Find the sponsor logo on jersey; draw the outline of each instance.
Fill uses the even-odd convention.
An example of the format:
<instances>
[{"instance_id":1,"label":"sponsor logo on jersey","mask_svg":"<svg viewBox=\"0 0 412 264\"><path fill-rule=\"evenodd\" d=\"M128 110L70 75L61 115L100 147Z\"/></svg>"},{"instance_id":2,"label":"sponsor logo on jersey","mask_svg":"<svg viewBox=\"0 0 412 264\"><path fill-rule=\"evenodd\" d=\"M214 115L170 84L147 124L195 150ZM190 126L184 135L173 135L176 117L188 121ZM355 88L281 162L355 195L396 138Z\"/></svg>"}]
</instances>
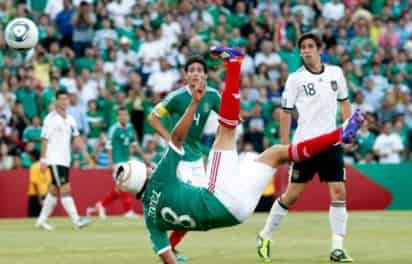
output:
<instances>
[{"instance_id":1,"label":"sponsor logo on jersey","mask_svg":"<svg viewBox=\"0 0 412 264\"><path fill-rule=\"evenodd\" d=\"M334 80L330 82L331 86L331 87L334 92L337 91L338 87L337 82L338 81Z\"/></svg>"}]
</instances>

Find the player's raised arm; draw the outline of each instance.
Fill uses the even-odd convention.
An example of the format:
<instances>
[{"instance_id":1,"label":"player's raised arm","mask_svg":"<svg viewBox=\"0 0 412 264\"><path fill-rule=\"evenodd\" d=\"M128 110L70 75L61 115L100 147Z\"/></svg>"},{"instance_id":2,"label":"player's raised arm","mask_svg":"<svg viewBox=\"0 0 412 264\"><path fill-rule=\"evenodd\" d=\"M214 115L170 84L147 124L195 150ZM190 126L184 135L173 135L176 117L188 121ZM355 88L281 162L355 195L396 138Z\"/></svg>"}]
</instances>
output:
<instances>
[{"instance_id":1,"label":"player's raised arm","mask_svg":"<svg viewBox=\"0 0 412 264\"><path fill-rule=\"evenodd\" d=\"M147 117L148 122L153 129L164 139L168 142L170 139L170 135L167 130L162 124L159 117L154 113L156 112L153 112ZM156 109L154 110L156 111Z\"/></svg>"},{"instance_id":2,"label":"player's raised arm","mask_svg":"<svg viewBox=\"0 0 412 264\"><path fill-rule=\"evenodd\" d=\"M192 124L193 119L195 112L196 114L197 107L200 102L205 94L206 91L205 86L205 82L201 81L193 91L192 100L186 111L177 124L173 131L171 135L171 141L173 145L180 149L183 145L185 139Z\"/></svg>"}]
</instances>

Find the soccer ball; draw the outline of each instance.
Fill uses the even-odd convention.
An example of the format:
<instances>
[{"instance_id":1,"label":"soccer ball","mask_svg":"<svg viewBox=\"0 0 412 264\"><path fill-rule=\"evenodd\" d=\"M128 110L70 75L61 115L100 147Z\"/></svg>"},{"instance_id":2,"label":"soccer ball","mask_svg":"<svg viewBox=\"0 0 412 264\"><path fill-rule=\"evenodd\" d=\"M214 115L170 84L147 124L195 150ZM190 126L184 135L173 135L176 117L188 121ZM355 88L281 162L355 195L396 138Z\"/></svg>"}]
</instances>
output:
<instances>
[{"instance_id":1,"label":"soccer ball","mask_svg":"<svg viewBox=\"0 0 412 264\"><path fill-rule=\"evenodd\" d=\"M113 177L116 185L120 190L129 192L137 194L141 191L146 181L147 176L147 172L146 167L144 163L136 160L130 160L130 161L122 163L116 166L113 173Z\"/></svg>"},{"instance_id":2,"label":"soccer ball","mask_svg":"<svg viewBox=\"0 0 412 264\"><path fill-rule=\"evenodd\" d=\"M16 18L7 24L5 31L5 39L8 45L12 48L21 50L30 49L36 45L38 41L38 35L39 35L37 27L33 21L27 18Z\"/></svg>"}]
</instances>

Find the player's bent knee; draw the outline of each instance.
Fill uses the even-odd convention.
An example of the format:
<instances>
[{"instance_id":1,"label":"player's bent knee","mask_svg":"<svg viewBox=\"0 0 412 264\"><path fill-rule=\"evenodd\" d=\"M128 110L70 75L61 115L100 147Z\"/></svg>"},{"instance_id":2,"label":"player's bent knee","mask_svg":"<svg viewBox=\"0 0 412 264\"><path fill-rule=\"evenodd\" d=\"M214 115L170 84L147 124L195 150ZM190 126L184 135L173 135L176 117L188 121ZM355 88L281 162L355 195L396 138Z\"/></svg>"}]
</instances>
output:
<instances>
[{"instance_id":1,"label":"player's bent knee","mask_svg":"<svg viewBox=\"0 0 412 264\"><path fill-rule=\"evenodd\" d=\"M305 184L297 184L299 185L293 184L289 184L288 188L281 198L283 203L289 207L293 205L300 197L303 193L305 188Z\"/></svg>"},{"instance_id":2,"label":"player's bent knee","mask_svg":"<svg viewBox=\"0 0 412 264\"><path fill-rule=\"evenodd\" d=\"M287 149L288 148L283 145L274 145L264 151L256 160L274 168L276 168L281 165L285 162L288 161L288 153Z\"/></svg>"}]
</instances>

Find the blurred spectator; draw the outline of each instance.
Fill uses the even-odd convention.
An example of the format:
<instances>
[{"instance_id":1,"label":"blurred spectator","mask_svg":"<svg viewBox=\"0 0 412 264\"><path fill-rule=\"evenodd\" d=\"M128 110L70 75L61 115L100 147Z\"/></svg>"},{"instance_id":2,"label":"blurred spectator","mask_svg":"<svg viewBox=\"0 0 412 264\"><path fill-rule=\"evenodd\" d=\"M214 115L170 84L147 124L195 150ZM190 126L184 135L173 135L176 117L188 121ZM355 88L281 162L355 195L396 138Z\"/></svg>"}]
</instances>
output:
<instances>
[{"instance_id":1,"label":"blurred spectator","mask_svg":"<svg viewBox=\"0 0 412 264\"><path fill-rule=\"evenodd\" d=\"M67 109L67 112L75 119L77 127L78 130L81 135L87 135L89 132L89 125L87 120L86 111L86 106L84 102L79 97L76 93L70 93L69 96L69 105Z\"/></svg>"},{"instance_id":2,"label":"blurred spectator","mask_svg":"<svg viewBox=\"0 0 412 264\"><path fill-rule=\"evenodd\" d=\"M99 138L106 126L103 114L99 111L97 109L97 104L95 100L90 100L88 103L87 119L89 128L90 130L87 136L88 145L92 148L95 148L99 141Z\"/></svg>"},{"instance_id":3,"label":"blurred spectator","mask_svg":"<svg viewBox=\"0 0 412 264\"><path fill-rule=\"evenodd\" d=\"M338 0L333 0L324 4L322 8L322 16L328 21L338 21L345 16L345 8L344 3Z\"/></svg>"},{"instance_id":4,"label":"blurred spectator","mask_svg":"<svg viewBox=\"0 0 412 264\"><path fill-rule=\"evenodd\" d=\"M57 14L54 20L55 20L56 25L59 33L60 33L62 37L61 42L62 46L72 46L73 26L72 21L75 14L75 11L71 4L71 0L63 0L63 9L59 12ZM47 1L50 2L59 2L57 1ZM51 17L53 18L52 14Z\"/></svg>"},{"instance_id":5,"label":"blurred spectator","mask_svg":"<svg viewBox=\"0 0 412 264\"><path fill-rule=\"evenodd\" d=\"M384 123L382 134L377 137L373 147L373 149L378 157L380 163L401 163L401 153L404 149L400 135L397 133L392 131L393 127L391 122Z\"/></svg>"},{"instance_id":6,"label":"blurred spectator","mask_svg":"<svg viewBox=\"0 0 412 264\"><path fill-rule=\"evenodd\" d=\"M111 2L107 5L107 9L109 13L109 14L113 19L116 27L120 27L124 26L124 18L131 13L133 5L135 4L135 0L116 0L112 1L109 1Z\"/></svg>"},{"instance_id":7,"label":"blurred spectator","mask_svg":"<svg viewBox=\"0 0 412 264\"><path fill-rule=\"evenodd\" d=\"M93 26L95 24L96 20L95 14L92 12L93 8L85 1L81 1L81 2L73 16L72 22L73 26L73 36L72 38L73 46L76 56L82 56L86 48L91 46L94 35L94 31Z\"/></svg>"},{"instance_id":8,"label":"blurred spectator","mask_svg":"<svg viewBox=\"0 0 412 264\"><path fill-rule=\"evenodd\" d=\"M151 91L155 93L165 94L171 91L173 87L180 78L179 74L176 70L171 68L169 64L165 58L160 58L159 62L160 64L160 70L152 73L149 77L147 83L148 86Z\"/></svg>"},{"instance_id":9,"label":"blurred spectator","mask_svg":"<svg viewBox=\"0 0 412 264\"><path fill-rule=\"evenodd\" d=\"M32 118L30 126L27 126L23 132L23 142L27 144L29 142L33 142L35 146L35 150L39 152L40 152L41 148L41 122L40 117L36 116Z\"/></svg>"},{"instance_id":10,"label":"blurred spectator","mask_svg":"<svg viewBox=\"0 0 412 264\"><path fill-rule=\"evenodd\" d=\"M98 51L104 51L106 50L108 45L108 41L111 40L115 42L117 42L118 38L118 35L116 31L111 26L111 22L109 18L104 18L102 22L102 28L96 31L96 33L93 40L93 44L100 50Z\"/></svg>"},{"instance_id":11,"label":"blurred spectator","mask_svg":"<svg viewBox=\"0 0 412 264\"><path fill-rule=\"evenodd\" d=\"M255 103L251 112L251 116L245 120L244 124L245 124L244 142L249 143L253 146L253 151L260 153L264 148L263 142L265 123L264 119L262 117L262 106L259 102Z\"/></svg>"},{"instance_id":12,"label":"blurred spectator","mask_svg":"<svg viewBox=\"0 0 412 264\"><path fill-rule=\"evenodd\" d=\"M107 147L108 142L105 133L101 133L99 136L98 141L94 148L93 153L95 160L95 164L96 168L109 168L110 166L110 159Z\"/></svg>"},{"instance_id":13,"label":"blurred spectator","mask_svg":"<svg viewBox=\"0 0 412 264\"><path fill-rule=\"evenodd\" d=\"M373 149L376 137L374 134L369 131L368 121L364 121L356 137L355 146L356 144L356 160L361 163L368 163L373 161L374 159L374 154Z\"/></svg>"},{"instance_id":14,"label":"blurred spectator","mask_svg":"<svg viewBox=\"0 0 412 264\"><path fill-rule=\"evenodd\" d=\"M0 146L0 170L8 170L13 168L14 164L13 165L14 161L13 156L9 154L9 149L7 144L5 143L1 143Z\"/></svg>"},{"instance_id":15,"label":"blurred spectator","mask_svg":"<svg viewBox=\"0 0 412 264\"><path fill-rule=\"evenodd\" d=\"M377 112L379 108L381 105L383 98L384 95L382 91L376 89L376 88L372 79L367 79L366 82L365 88L361 90L363 90L364 101L366 104L371 106L373 112Z\"/></svg>"}]
</instances>

